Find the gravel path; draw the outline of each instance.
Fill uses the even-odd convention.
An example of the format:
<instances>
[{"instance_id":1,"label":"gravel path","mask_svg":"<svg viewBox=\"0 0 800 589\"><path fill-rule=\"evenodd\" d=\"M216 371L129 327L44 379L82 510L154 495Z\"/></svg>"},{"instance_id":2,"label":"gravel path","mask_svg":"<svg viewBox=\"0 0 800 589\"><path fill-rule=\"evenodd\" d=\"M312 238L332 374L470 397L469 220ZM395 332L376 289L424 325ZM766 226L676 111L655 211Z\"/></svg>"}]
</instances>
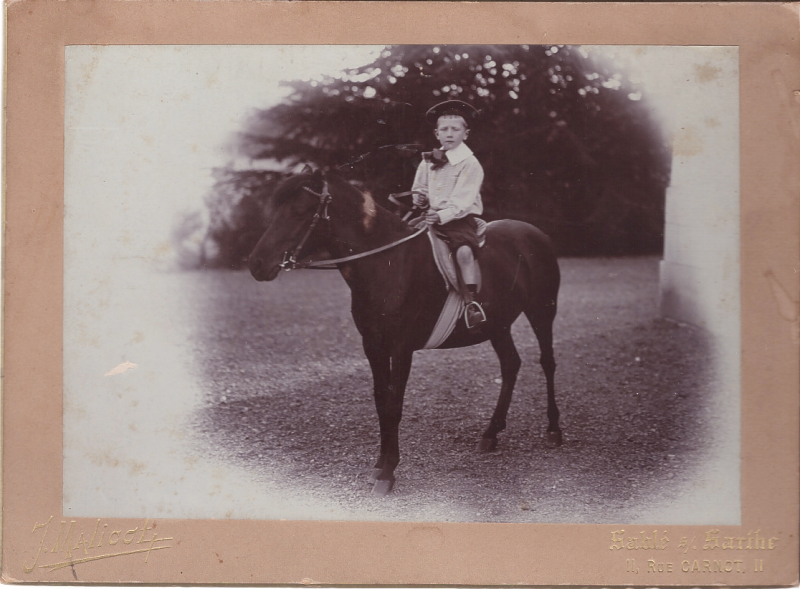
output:
<instances>
[{"instance_id":1,"label":"gravel path","mask_svg":"<svg viewBox=\"0 0 800 589\"><path fill-rule=\"evenodd\" d=\"M720 403L713 371L713 345L706 332L656 318L658 260L653 258L561 260L563 283L555 327L556 389L565 444L556 450L545 447L546 407L544 378L538 363L538 347L527 323L516 322L514 335L523 363L509 415L496 452L480 455L474 450L496 402L500 380L498 360L488 343L468 349L417 352L408 387L401 431L401 459L393 495L382 500L371 497L367 477L378 451L378 425L372 397L370 371L349 313L349 290L336 272L292 272L269 284L257 283L245 272L198 272L187 275L193 285L184 310L194 326L192 343L196 375L204 383L206 399L192 417L194 444L199 455L234 466L291 497L310 498L321 510L312 517L386 520L591 523L637 521L666 508L666 520L685 519L687 496L699 484L720 441L713 433Z\"/></svg>"}]
</instances>

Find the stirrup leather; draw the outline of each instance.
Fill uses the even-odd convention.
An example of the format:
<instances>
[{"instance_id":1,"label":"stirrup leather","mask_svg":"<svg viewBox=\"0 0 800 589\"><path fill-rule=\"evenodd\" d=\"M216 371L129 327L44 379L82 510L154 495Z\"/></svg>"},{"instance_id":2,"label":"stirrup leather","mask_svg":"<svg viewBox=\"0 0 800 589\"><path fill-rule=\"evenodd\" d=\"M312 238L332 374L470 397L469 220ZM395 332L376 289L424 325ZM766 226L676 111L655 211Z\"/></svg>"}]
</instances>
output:
<instances>
[{"instance_id":1,"label":"stirrup leather","mask_svg":"<svg viewBox=\"0 0 800 589\"><path fill-rule=\"evenodd\" d=\"M479 303L475 301L471 301L471 302L467 304L465 308L464 315L465 324L468 330L472 330L476 328L482 324L486 322L486 316L484 311ZM479 312L482 318L478 322L473 325L470 325L468 317L468 311L471 307L475 307Z\"/></svg>"}]
</instances>

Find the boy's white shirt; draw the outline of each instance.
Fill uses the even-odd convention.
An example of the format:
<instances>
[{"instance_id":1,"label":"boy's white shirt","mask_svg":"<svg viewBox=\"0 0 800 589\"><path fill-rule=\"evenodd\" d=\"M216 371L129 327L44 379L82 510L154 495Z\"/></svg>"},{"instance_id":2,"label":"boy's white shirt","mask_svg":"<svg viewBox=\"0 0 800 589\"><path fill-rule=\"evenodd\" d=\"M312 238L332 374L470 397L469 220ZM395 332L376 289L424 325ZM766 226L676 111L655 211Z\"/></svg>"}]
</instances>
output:
<instances>
[{"instance_id":1,"label":"boy's white shirt","mask_svg":"<svg viewBox=\"0 0 800 589\"><path fill-rule=\"evenodd\" d=\"M470 148L463 142L457 147L444 153L449 163L437 170L431 170L432 163L423 160L417 170L412 190L421 192L427 196L432 211L437 212L441 225L472 214L479 215L483 212L480 190L484 175L482 167Z\"/></svg>"}]
</instances>

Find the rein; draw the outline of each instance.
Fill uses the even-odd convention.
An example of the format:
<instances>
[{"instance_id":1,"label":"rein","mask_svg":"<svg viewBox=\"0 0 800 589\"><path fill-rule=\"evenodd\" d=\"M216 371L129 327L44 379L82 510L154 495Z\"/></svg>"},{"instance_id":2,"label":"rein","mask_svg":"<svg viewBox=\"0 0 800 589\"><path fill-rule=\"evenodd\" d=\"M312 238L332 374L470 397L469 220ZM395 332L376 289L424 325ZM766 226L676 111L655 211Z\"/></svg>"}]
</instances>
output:
<instances>
[{"instance_id":1,"label":"rein","mask_svg":"<svg viewBox=\"0 0 800 589\"><path fill-rule=\"evenodd\" d=\"M309 227L298 244L293 251L285 251L282 263L278 266L286 271L294 269L309 269L332 270L338 269L338 264L360 259L395 247L420 235L426 231L428 227L423 227L414 233L401 239L368 251L337 259L314 262L299 263L296 259L314 229L320 220L329 221L328 206L332 198L328 188L328 184L325 180L322 193L317 193L305 185L301 188L319 198L319 203Z\"/></svg>"}]
</instances>

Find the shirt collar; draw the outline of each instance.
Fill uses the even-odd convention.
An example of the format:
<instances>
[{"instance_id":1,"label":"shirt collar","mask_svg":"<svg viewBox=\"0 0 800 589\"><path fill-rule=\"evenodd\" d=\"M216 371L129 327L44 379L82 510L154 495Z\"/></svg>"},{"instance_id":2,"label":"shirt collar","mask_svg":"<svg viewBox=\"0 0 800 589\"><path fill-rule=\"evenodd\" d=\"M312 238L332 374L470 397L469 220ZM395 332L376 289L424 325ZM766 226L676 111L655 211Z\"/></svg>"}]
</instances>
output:
<instances>
[{"instance_id":1,"label":"shirt collar","mask_svg":"<svg viewBox=\"0 0 800 589\"><path fill-rule=\"evenodd\" d=\"M455 165L463 161L469 157L474 153L472 151L463 141L459 146L451 150L446 151L445 155L450 163L450 164Z\"/></svg>"}]
</instances>

